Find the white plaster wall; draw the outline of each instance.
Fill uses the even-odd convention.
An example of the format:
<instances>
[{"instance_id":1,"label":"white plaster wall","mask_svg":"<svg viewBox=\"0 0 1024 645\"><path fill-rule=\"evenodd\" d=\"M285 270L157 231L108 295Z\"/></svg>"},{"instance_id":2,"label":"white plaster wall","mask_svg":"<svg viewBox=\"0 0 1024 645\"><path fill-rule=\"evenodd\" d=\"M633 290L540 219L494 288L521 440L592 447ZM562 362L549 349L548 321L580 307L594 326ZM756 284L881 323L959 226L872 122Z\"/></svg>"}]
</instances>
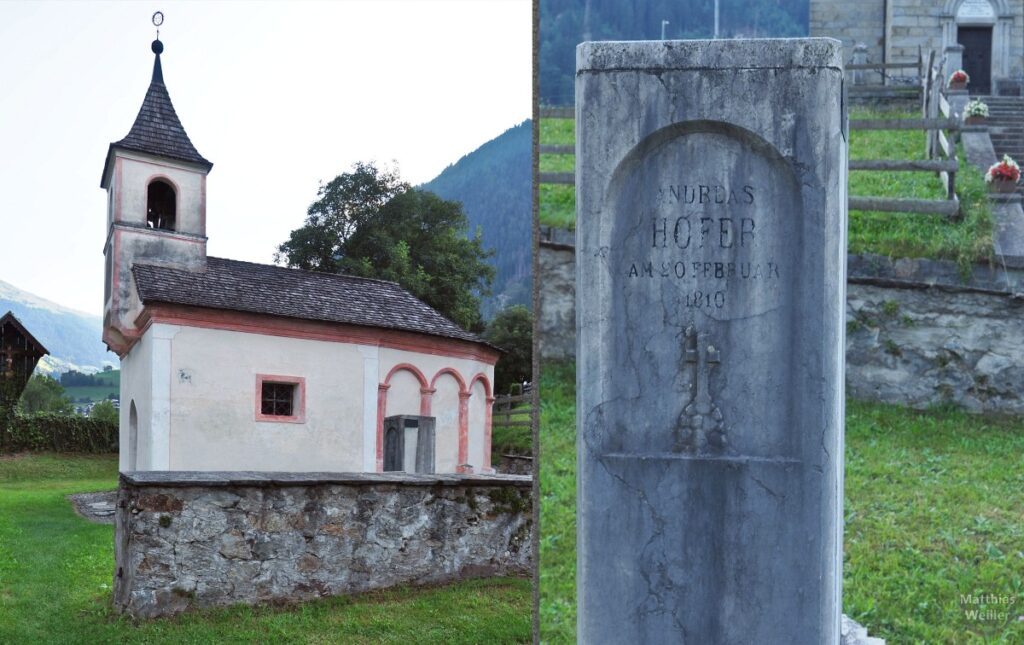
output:
<instances>
[{"instance_id":1,"label":"white plaster wall","mask_svg":"<svg viewBox=\"0 0 1024 645\"><path fill-rule=\"evenodd\" d=\"M109 285L109 294L104 303L104 317L118 334L107 340L117 346L127 342L119 337L121 332L134 329L134 321L141 309L131 272L132 265L138 262L197 268L204 266L206 257L206 241L201 236L205 236L205 224L203 214L205 173L187 164L179 164L148 155L117 151L114 158L121 163L120 183L116 170L112 170L108 190L108 233L104 254L112 257L110 280L117 280L117 289ZM176 186L176 228L175 233L145 229L148 186L153 176L160 176ZM118 222L113 222L115 215L119 216Z\"/></svg>"},{"instance_id":2,"label":"white plaster wall","mask_svg":"<svg viewBox=\"0 0 1024 645\"><path fill-rule=\"evenodd\" d=\"M173 470L364 471L364 358L357 345L179 326L172 341L170 372L170 463ZM257 373L305 378L305 422L299 423L255 421ZM150 332L166 325L154 325Z\"/></svg>"},{"instance_id":3,"label":"white plaster wall","mask_svg":"<svg viewBox=\"0 0 1024 645\"><path fill-rule=\"evenodd\" d=\"M142 470L152 470L150 454L152 450L151 432L152 352L152 336L146 333L121 360L119 439L119 469L124 471L129 469L129 417L131 402L135 401L138 425L137 446L137 469Z\"/></svg>"},{"instance_id":4,"label":"white plaster wall","mask_svg":"<svg viewBox=\"0 0 1024 645\"><path fill-rule=\"evenodd\" d=\"M480 372L490 380L494 370L482 361L334 342L154 323L122 361L121 467L127 467L128 417L131 400L135 401L139 419L138 469L296 471L374 471L376 466L377 387L397 363L412 363L431 381L444 368L456 369L467 384ZM305 378L305 420L301 423L255 421L257 374ZM449 373L436 378L431 412L437 419L437 472L455 472L458 465L459 384ZM482 383L474 385L469 402L469 462L477 472L484 466L486 394ZM420 381L408 371L398 371L391 378L385 415L420 414Z\"/></svg>"},{"instance_id":5,"label":"white plaster wall","mask_svg":"<svg viewBox=\"0 0 1024 645\"><path fill-rule=\"evenodd\" d=\"M469 422L469 428L482 428L477 432L470 431L469 435L468 456L468 463L473 464L475 472L479 472L486 462L485 455L485 417L487 408L486 393L483 384L478 381L472 387L468 406Z\"/></svg>"},{"instance_id":6,"label":"white plaster wall","mask_svg":"<svg viewBox=\"0 0 1024 645\"><path fill-rule=\"evenodd\" d=\"M437 473L454 473L459 465L458 456L459 385L451 375L445 374L438 379L435 386L436 391L433 395L431 411L436 420L435 441L435 468Z\"/></svg>"},{"instance_id":7,"label":"white plaster wall","mask_svg":"<svg viewBox=\"0 0 1024 645\"><path fill-rule=\"evenodd\" d=\"M203 193L203 172L182 164L175 164L167 160L140 154L130 154L119 150L116 154L122 160L121 221L144 225L146 221L147 191L150 178L158 174L169 180L175 186L176 200L176 230L197 235L205 235L204 224L201 218Z\"/></svg>"},{"instance_id":8,"label":"white plaster wall","mask_svg":"<svg viewBox=\"0 0 1024 645\"><path fill-rule=\"evenodd\" d=\"M393 375L390 380L386 401L385 416L406 415L420 415L421 384L414 374L406 370L401 370Z\"/></svg>"}]
</instances>

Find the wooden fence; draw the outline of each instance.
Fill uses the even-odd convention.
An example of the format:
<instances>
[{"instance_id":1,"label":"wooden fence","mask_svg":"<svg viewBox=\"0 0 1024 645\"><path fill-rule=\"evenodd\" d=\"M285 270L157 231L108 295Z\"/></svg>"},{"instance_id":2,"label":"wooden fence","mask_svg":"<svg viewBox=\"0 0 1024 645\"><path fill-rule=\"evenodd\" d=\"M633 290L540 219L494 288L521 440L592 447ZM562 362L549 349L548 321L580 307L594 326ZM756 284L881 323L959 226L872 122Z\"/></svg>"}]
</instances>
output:
<instances>
[{"instance_id":1,"label":"wooden fence","mask_svg":"<svg viewBox=\"0 0 1024 645\"><path fill-rule=\"evenodd\" d=\"M492 408L492 428L531 427L534 411L532 394L528 392L523 394L496 396Z\"/></svg>"},{"instance_id":2,"label":"wooden fence","mask_svg":"<svg viewBox=\"0 0 1024 645\"><path fill-rule=\"evenodd\" d=\"M928 53L927 60L919 49L917 62L876 64L857 64L845 66L847 71L872 70L915 69L920 81L911 85L846 85L850 95L877 93L882 87L919 98L921 102L922 119L877 119L849 120L850 131L878 131L919 130L926 133L926 160L849 160L849 170L900 172L935 172L945 185L946 195L945 199L920 199L862 196L849 196L849 209L901 213L936 214L954 218L960 215L960 204L955 192L955 180L959 167L956 151L956 142L960 129L960 122L951 115L949 104L942 92L944 81L942 70L946 64L944 58L937 63L934 50ZM541 172L539 178L541 184L574 184L574 172ZM539 109L541 118L574 118L573 107L547 107ZM574 154L574 145L540 145L540 154Z\"/></svg>"},{"instance_id":3,"label":"wooden fence","mask_svg":"<svg viewBox=\"0 0 1024 645\"><path fill-rule=\"evenodd\" d=\"M895 63L857 63L849 64L844 67L847 77L847 92L851 98L866 97L885 99L886 98L920 98L923 89L918 79L924 78L924 73L931 61L926 65L922 49L919 46L917 60L913 62ZM852 82L864 72L878 72L882 79L882 84L856 83ZM904 79L888 75L890 70L913 70L917 75ZM887 83L886 80L911 81L903 84L897 83Z\"/></svg>"},{"instance_id":4,"label":"wooden fence","mask_svg":"<svg viewBox=\"0 0 1024 645\"><path fill-rule=\"evenodd\" d=\"M935 65L935 52L929 52L928 64L922 66L923 57L919 54L918 63L889 65L918 65L921 72L920 92L922 105L922 119L882 119L850 120L850 131L889 130L920 130L926 133L926 160L849 160L849 170L903 172L933 172L938 174L946 190L946 198L929 200L900 198L849 196L849 208L856 210L891 212L937 214L953 218L960 214L960 204L955 192L955 178L959 168L955 144L960 128L960 120L951 117L949 104L942 92L944 60ZM872 65L851 65L846 69L867 69Z\"/></svg>"}]
</instances>

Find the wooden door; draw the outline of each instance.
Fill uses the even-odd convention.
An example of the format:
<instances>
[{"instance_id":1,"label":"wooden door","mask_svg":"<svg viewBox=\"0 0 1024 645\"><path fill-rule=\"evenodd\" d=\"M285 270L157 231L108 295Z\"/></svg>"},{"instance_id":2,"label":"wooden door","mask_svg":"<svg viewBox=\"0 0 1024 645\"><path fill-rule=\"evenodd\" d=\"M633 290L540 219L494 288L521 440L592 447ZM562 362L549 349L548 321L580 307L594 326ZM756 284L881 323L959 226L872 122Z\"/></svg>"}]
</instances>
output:
<instances>
[{"instance_id":1,"label":"wooden door","mask_svg":"<svg viewBox=\"0 0 1024 645\"><path fill-rule=\"evenodd\" d=\"M964 46L963 59L963 68L970 77L968 89L972 95L986 95L991 93L992 36L992 27L959 27L958 32L958 43Z\"/></svg>"}]
</instances>

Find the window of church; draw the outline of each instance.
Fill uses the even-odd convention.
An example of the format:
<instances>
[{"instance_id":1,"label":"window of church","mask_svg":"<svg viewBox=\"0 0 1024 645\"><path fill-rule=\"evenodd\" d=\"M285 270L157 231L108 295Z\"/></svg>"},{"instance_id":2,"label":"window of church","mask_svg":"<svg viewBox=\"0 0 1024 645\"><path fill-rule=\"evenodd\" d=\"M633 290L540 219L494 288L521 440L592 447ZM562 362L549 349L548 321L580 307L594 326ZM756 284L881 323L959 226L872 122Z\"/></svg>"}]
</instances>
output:
<instances>
[{"instance_id":1,"label":"window of church","mask_svg":"<svg viewBox=\"0 0 1024 645\"><path fill-rule=\"evenodd\" d=\"M269 421L299 423L305 422L305 380L300 377L295 377L272 375L257 375L256 388L256 404L255 417L257 421Z\"/></svg>"},{"instance_id":2,"label":"window of church","mask_svg":"<svg viewBox=\"0 0 1024 645\"><path fill-rule=\"evenodd\" d=\"M147 226L150 228L175 231L176 199L173 187L167 182L158 179L151 182L148 187L147 198Z\"/></svg>"},{"instance_id":3,"label":"window of church","mask_svg":"<svg viewBox=\"0 0 1024 645\"><path fill-rule=\"evenodd\" d=\"M293 416L296 385L292 384L276 383L264 383L261 404L261 412L266 415L283 416Z\"/></svg>"}]
</instances>

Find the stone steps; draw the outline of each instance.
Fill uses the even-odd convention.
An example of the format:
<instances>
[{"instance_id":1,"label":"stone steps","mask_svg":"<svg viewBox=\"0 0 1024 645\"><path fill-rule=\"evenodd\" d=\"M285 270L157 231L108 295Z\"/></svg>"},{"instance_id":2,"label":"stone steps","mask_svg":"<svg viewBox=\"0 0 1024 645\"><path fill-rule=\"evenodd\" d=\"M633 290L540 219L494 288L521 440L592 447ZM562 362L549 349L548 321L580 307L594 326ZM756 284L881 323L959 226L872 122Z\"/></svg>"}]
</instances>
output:
<instances>
[{"instance_id":1,"label":"stone steps","mask_svg":"<svg viewBox=\"0 0 1024 645\"><path fill-rule=\"evenodd\" d=\"M979 98L987 104L989 108L988 128L997 159L1001 159L1004 154L1008 154L1012 159L1024 161L1024 97L1006 97L984 96ZM1024 192L1024 187L1020 187L1017 192Z\"/></svg>"}]
</instances>

